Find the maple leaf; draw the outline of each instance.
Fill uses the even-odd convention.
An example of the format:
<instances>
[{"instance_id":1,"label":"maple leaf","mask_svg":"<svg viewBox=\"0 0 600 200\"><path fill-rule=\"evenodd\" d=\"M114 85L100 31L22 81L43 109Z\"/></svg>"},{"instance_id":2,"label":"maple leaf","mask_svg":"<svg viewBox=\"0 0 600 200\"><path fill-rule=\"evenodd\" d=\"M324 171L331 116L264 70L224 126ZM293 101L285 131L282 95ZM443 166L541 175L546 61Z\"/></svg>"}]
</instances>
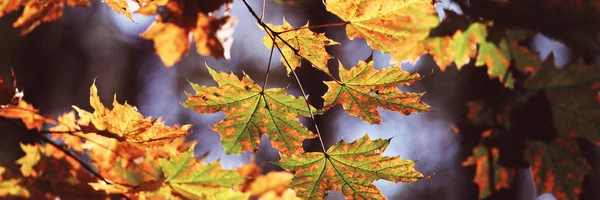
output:
<instances>
[{"instance_id":1,"label":"maple leaf","mask_svg":"<svg viewBox=\"0 0 600 200\"><path fill-rule=\"evenodd\" d=\"M109 6L116 12L124 15L128 18L133 21L130 8L129 7L126 1L127 0L101 0L104 2Z\"/></svg>"},{"instance_id":2,"label":"maple leaf","mask_svg":"<svg viewBox=\"0 0 600 200\"><path fill-rule=\"evenodd\" d=\"M20 35L25 35L29 33L43 22L48 22L57 20L62 17L65 4L74 7L88 7L92 3L88 0L47 0L43 1L35 0L7 0L0 2L0 17L7 13L17 11L21 6L25 7L20 17L13 23L13 27L21 29Z\"/></svg>"},{"instance_id":3,"label":"maple leaf","mask_svg":"<svg viewBox=\"0 0 600 200\"><path fill-rule=\"evenodd\" d=\"M244 151L249 150L254 151L258 149L261 134L265 133L271 140L273 146L285 154L302 153L302 142L306 139L317 137L297 120L301 116L307 117L311 115L303 98L296 98L286 93L285 88L272 88L263 90L246 74L241 80L233 74L218 73L206 65L213 79L218 83L219 87L206 87L191 83L197 95L187 94L188 100L183 103L184 107L191 109L201 114L222 111L227 115L224 120L210 127L221 135L221 142L227 154L240 154ZM315 108L311 107L312 113L320 113Z\"/></svg>"},{"instance_id":4,"label":"maple leaf","mask_svg":"<svg viewBox=\"0 0 600 200\"><path fill-rule=\"evenodd\" d=\"M270 172L264 175L261 174L262 169L253 162L255 161L252 161L248 164L243 165L237 169L238 174L246 178L246 180L242 187L242 192L251 192L251 198L257 198L263 200L272 200L281 199L300 200L296 195L295 191L287 187L293 178L293 174L283 171L274 172Z\"/></svg>"},{"instance_id":5,"label":"maple leaf","mask_svg":"<svg viewBox=\"0 0 600 200\"><path fill-rule=\"evenodd\" d=\"M385 68L381 70L375 70L372 61L369 62L359 61L358 65L347 71L340 62L339 67L340 81L324 81L329 88L323 97L324 101L324 108L328 109L339 103L348 114L359 117L363 120L371 124L380 124L380 117L377 108L377 106L406 115L414 112L429 111L429 106L420 101L421 93L401 92L396 86L405 86L411 84L422 77L416 73L409 73L402 70L399 64L391 67Z\"/></svg>"},{"instance_id":6,"label":"maple leaf","mask_svg":"<svg viewBox=\"0 0 600 200\"><path fill-rule=\"evenodd\" d=\"M325 46L335 45L339 43L327 38L324 33L314 33L308 29L308 23L296 30L283 18L283 26L275 26L271 24L267 24L273 31L278 32L274 39L278 45L274 47L273 40L269 34L265 35L263 42L267 48L275 47L275 48L279 47L282 50L281 61L286 67L288 74L301 65L301 59L306 58L314 66L318 69L324 72L329 73L327 66L328 60L332 58L325 50ZM300 56L296 55L297 52Z\"/></svg>"},{"instance_id":7,"label":"maple leaf","mask_svg":"<svg viewBox=\"0 0 600 200\"><path fill-rule=\"evenodd\" d=\"M420 46L422 41L428 37L431 28L435 27L440 23L434 7L429 0L375 0L368 1L360 0L327 0L326 9L340 18L347 23L346 28L346 33L349 39L360 38L364 38L369 46L373 49L380 50L385 53L390 53L393 59L398 61L407 60L415 61L423 52L414 50L416 46Z\"/></svg>"},{"instance_id":8,"label":"maple leaf","mask_svg":"<svg viewBox=\"0 0 600 200\"><path fill-rule=\"evenodd\" d=\"M22 175L30 177L26 186L30 192L33 199L45 199L58 197L68 199L75 199L79 198L92 199L98 199L107 198L104 194L94 191L87 183L96 181L98 180L85 170L78 161L69 156L62 150L50 145L26 145L20 144L26 155L17 161L17 164L21 164ZM47 192L52 190L52 193Z\"/></svg>"},{"instance_id":9,"label":"maple leaf","mask_svg":"<svg viewBox=\"0 0 600 200\"><path fill-rule=\"evenodd\" d=\"M208 164L204 164L196 161L192 150L179 155L173 155L169 160L163 159L159 160L160 165L163 170L165 179L165 183L175 191L181 195L191 199L247 199L250 194L233 191L231 188L235 185L241 184L244 179L236 171L223 169L217 161Z\"/></svg>"},{"instance_id":10,"label":"maple leaf","mask_svg":"<svg viewBox=\"0 0 600 200\"><path fill-rule=\"evenodd\" d=\"M581 137L595 143L600 142L600 102L598 99L598 92L600 89L596 86L600 81L600 67L597 65L586 65L580 60L560 70L554 66L554 59L551 57L544 61L540 70L525 83L525 88L529 90L533 93L544 91L549 101L555 127L558 134L564 137L573 138Z\"/></svg>"},{"instance_id":11,"label":"maple leaf","mask_svg":"<svg viewBox=\"0 0 600 200\"><path fill-rule=\"evenodd\" d=\"M110 110L101 103L97 93L97 89L94 82L90 88L90 105L96 110L92 113L88 112L77 107L73 106L78 112L82 119L89 119L88 122L80 125L90 127L93 131L101 134L102 131L108 131L103 136L115 138L120 141L126 141L132 143L141 144L147 146L156 146L166 144L178 137L188 134L187 130L191 127L191 125L175 126L168 127L164 125L161 118L153 120L149 118L145 118L138 112L136 108L128 104L119 104L116 100L116 94L113 103L113 109Z\"/></svg>"},{"instance_id":12,"label":"maple leaf","mask_svg":"<svg viewBox=\"0 0 600 200\"><path fill-rule=\"evenodd\" d=\"M487 147L483 144L480 144L473 149L473 155L461 164L464 166L476 165L475 175L473 181L479 186L479 199L483 199L489 197L494 192L503 189L508 189L515 177L516 170L502 166L499 162L499 149L493 147L491 148ZM491 134L491 130L487 130L483 135L484 138L489 136ZM495 186L493 189L490 183L491 178ZM489 166L491 162L492 166ZM494 172L491 174L488 172Z\"/></svg>"},{"instance_id":13,"label":"maple leaf","mask_svg":"<svg viewBox=\"0 0 600 200\"><path fill-rule=\"evenodd\" d=\"M231 1L196 1L170 0L167 2L161 1L154 4L149 4L147 8L141 7L144 9L139 13L146 14L156 14L158 6L162 6L164 4L168 11L157 16L157 21L152 24L144 33L140 34L141 38L153 40L156 51L164 64L168 67L172 66L180 60L183 55L187 54L190 44L188 34L192 32L197 51L200 55L209 55L218 58L230 59L229 51L233 41L232 37L234 28L237 23L237 18L225 14L220 19L206 13L203 6L207 4L211 6L218 2L227 4ZM155 9L152 5L157 6Z\"/></svg>"},{"instance_id":14,"label":"maple leaf","mask_svg":"<svg viewBox=\"0 0 600 200\"><path fill-rule=\"evenodd\" d=\"M39 110L34 108L32 105L23 100L20 100L17 105L8 105L0 107L0 117L3 117L11 119L20 119L26 127L28 129L34 129L41 130L44 123L55 123L54 119L47 117L39 113Z\"/></svg>"},{"instance_id":15,"label":"maple leaf","mask_svg":"<svg viewBox=\"0 0 600 200\"><path fill-rule=\"evenodd\" d=\"M581 188L584 176L589 172L589 167L583 158L576 142L567 138L556 138L549 143L543 142L529 142L528 147L525 154L530 162L534 180L538 194L548 193L552 193L557 200L577 199L582 190Z\"/></svg>"},{"instance_id":16,"label":"maple leaf","mask_svg":"<svg viewBox=\"0 0 600 200\"><path fill-rule=\"evenodd\" d=\"M9 179L7 180L2 177L7 168L0 166L0 197L7 197L7 195L16 196L24 198L29 198L30 194L28 190L20 185L21 180L17 178L13 179Z\"/></svg>"},{"instance_id":17,"label":"maple leaf","mask_svg":"<svg viewBox=\"0 0 600 200\"><path fill-rule=\"evenodd\" d=\"M384 199L383 194L372 184L376 180L383 179L394 182L413 182L425 177L422 174L414 169L415 161L408 160L404 160L396 156L380 156L390 143L390 139L382 140L384 139L371 140L366 133L363 137L351 143L346 143L341 140L328 149L326 153L316 152L312 152L289 156L285 155L281 155L281 160L276 164L287 170L296 172L289 187L295 190L299 198L306 199L322 199L332 190L340 191L348 199Z\"/></svg>"},{"instance_id":18,"label":"maple leaf","mask_svg":"<svg viewBox=\"0 0 600 200\"><path fill-rule=\"evenodd\" d=\"M442 71L454 61L459 70L465 65L469 63L472 57L476 57L475 66L479 67L484 66L488 66L488 75L492 78L498 78L507 88L514 88L514 79L512 74L508 70L512 60L514 60L514 67L523 71L530 72L535 72L540 65L539 58L525 47L519 45L518 42L532 36L532 34L523 30L517 29L512 29L508 30L504 33L506 37L500 40L498 44L487 41L487 25L480 23L473 23L464 31L458 30L453 36L435 37L425 39L423 43L423 47L433 58Z\"/></svg>"}]
</instances>

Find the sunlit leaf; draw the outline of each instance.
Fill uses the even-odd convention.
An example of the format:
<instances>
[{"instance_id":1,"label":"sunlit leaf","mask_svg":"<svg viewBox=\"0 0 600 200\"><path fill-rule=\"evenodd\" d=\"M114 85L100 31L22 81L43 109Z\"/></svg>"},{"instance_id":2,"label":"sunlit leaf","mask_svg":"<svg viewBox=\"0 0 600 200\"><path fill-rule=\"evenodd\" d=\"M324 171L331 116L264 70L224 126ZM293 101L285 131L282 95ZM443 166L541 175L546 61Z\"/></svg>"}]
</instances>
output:
<instances>
[{"instance_id":1,"label":"sunlit leaf","mask_svg":"<svg viewBox=\"0 0 600 200\"><path fill-rule=\"evenodd\" d=\"M34 129L41 130L42 126L46 123L55 123L55 120L47 117L39 113L39 110L35 108L30 104L24 101L25 100L20 100L17 105L8 105L0 107L0 117L12 119L20 119L26 127L28 129Z\"/></svg>"},{"instance_id":2,"label":"sunlit leaf","mask_svg":"<svg viewBox=\"0 0 600 200\"><path fill-rule=\"evenodd\" d=\"M188 152L178 155L172 157L168 160L164 159L160 159L160 165L164 171L165 181L173 190L181 195L191 199L219 199L248 198L250 194L233 191L232 186L242 183L244 179L236 171L223 169L218 162L213 162L209 164L205 164L197 161L194 157L193 150Z\"/></svg>"},{"instance_id":3,"label":"sunlit leaf","mask_svg":"<svg viewBox=\"0 0 600 200\"><path fill-rule=\"evenodd\" d=\"M407 60L414 61L424 52L415 47L421 46L421 41L428 37L431 28L435 27L440 23L434 7L429 0L372 0L368 1L360 0L328 0L326 3L326 9L340 18L347 23L346 28L346 33L349 39L364 38L369 46L373 49L391 54L393 59L399 61Z\"/></svg>"},{"instance_id":4,"label":"sunlit leaf","mask_svg":"<svg viewBox=\"0 0 600 200\"><path fill-rule=\"evenodd\" d=\"M126 0L101 0L104 2L109 6L116 12L124 15L128 18L133 21L130 8L129 7Z\"/></svg>"},{"instance_id":5,"label":"sunlit leaf","mask_svg":"<svg viewBox=\"0 0 600 200\"><path fill-rule=\"evenodd\" d=\"M152 3L142 7L141 14L156 14L158 7L164 5L167 11L161 12L157 19L144 33L140 34L141 38L153 40L156 52L166 66L169 67L180 61L182 56L186 54L190 47L189 34L193 32L193 39L196 44L196 50L201 55L206 55L221 58L229 59L230 50L233 40L233 31L237 23L237 18L224 14L220 18L207 13L214 11L209 9L218 9L221 5L230 3L232 1L194 1L170 0L167 2L161 0L161 2L154 2L155 9Z\"/></svg>"},{"instance_id":6,"label":"sunlit leaf","mask_svg":"<svg viewBox=\"0 0 600 200\"><path fill-rule=\"evenodd\" d=\"M322 33L314 33L308 29L308 23L296 30L283 18L283 25L279 26L275 26L271 24L267 24L272 30L279 33L275 39L277 46L273 46L273 40L269 34L265 35L263 42L267 48L275 47L273 48L281 47L282 55L281 61L286 67L287 72L289 73L301 65L301 58L306 58L314 66L318 69L324 72L329 73L327 66L328 60L332 58L325 50L325 46L340 44L328 38ZM297 50L297 52L300 56L295 55ZM289 65L287 66L285 59Z\"/></svg>"},{"instance_id":7,"label":"sunlit leaf","mask_svg":"<svg viewBox=\"0 0 600 200\"><path fill-rule=\"evenodd\" d=\"M379 124L381 120L376 107L380 107L397 112L404 115L407 115L413 112L429 111L429 106L419 100L424 93L401 92L396 86L405 86L411 84L422 77L416 73L409 73L402 70L399 64L391 67L385 68L381 70L375 70L372 62L359 61L358 65L349 70L347 70L339 63L340 82L332 81L326 81L325 83L329 88L323 97L324 101L324 108L327 109L337 104L341 104L346 112L351 115L359 117L363 120L371 124Z\"/></svg>"},{"instance_id":8,"label":"sunlit leaf","mask_svg":"<svg viewBox=\"0 0 600 200\"><path fill-rule=\"evenodd\" d=\"M1 166L0 167L0 197L15 196L25 198L29 198L30 194L28 190L20 185L21 181L21 180L17 178L13 179L4 179L2 176L6 170L6 168Z\"/></svg>"},{"instance_id":9,"label":"sunlit leaf","mask_svg":"<svg viewBox=\"0 0 600 200\"><path fill-rule=\"evenodd\" d=\"M113 103L113 109L111 110L105 107L100 101L95 84L90 87L90 104L95 111L91 113L74 106L82 119L90 119L88 123L79 125L90 126L98 131L93 131L101 134L104 131L108 131L103 136L114 138L120 141L126 141L132 143L140 144L148 146L154 146L166 144L172 141L176 138L188 134L187 130L191 127L191 125L175 126L165 126L161 118L155 119L146 118L139 113L135 107L128 104L119 104L116 100L116 94Z\"/></svg>"},{"instance_id":10,"label":"sunlit leaf","mask_svg":"<svg viewBox=\"0 0 600 200\"><path fill-rule=\"evenodd\" d=\"M207 66L209 72L214 80L218 83L219 87L207 87L191 83L197 95L188 94L188 100L182 105L199 113L213 113L221 111L226 114L226 119L210 127L221 135L221 142L227 154L240 154L247 150L254 151L258 149L261 134L265 133L271 140L273 146L285 154L302 153L302 141L316 136L298 121L299 116L311 116L303 98L296 98L286 93L285 88L273 88L264 90L247 75L240 79L233 74L218 73ZM311 107L313 113L317 113L317 110Z\"/></svg>"},{"instance_id":11,"label":"sunlit leaf","mask_svg":"<svg viewBox=\"0 0 600 200\"><path fill-rule=\"evenodd\" d=\"M42 1L38 0L4 0L0 2L0 18L6 13L17 11L21 7L25 7L20 17L13 23L13 27L21 29L21 35L25 35L29 33L43 22L56 21L62 17L65 4L74 7L87 7L92 3L88 0L46 0Z\"/></svg>"},{"instance_id":12,"label":"sunlit leaf","mask_svg":"<svg viewBox=\"0 0 600 200\"><path fill-rule=\"evenodd\" d=\"M326 153L316 152L312 152L291 156L281 155L281 160L276 164L287 170L295 171L295 175L289 187L296 191L298 196L303 199L323 199L331 190L335 190L339 191L349 199L382 199L384 198L380 191L373 185L374 181L382 179L394 182L413 182L425 177L422 174L414 169L415 161L401 159L400 157L394 156L383 156L381 155L390 143L390 139L382 140L383 139L370 140L367 134L361 138L351 143L347 143L343 141L338 142L328 149Z\"/></svg>"}]
</instances>

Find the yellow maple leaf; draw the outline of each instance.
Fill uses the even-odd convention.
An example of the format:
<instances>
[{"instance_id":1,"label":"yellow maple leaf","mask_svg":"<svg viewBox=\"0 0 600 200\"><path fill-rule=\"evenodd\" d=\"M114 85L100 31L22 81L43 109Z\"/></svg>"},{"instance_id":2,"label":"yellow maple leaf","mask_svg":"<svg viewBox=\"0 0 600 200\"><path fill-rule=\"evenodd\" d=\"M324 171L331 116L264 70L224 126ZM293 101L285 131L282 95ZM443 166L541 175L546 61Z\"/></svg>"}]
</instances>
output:
<instances>
[{"instance_id":1,"label":"yellow maple leaf","mask_svg":"<svg viewBox=\"0 0 600 200\"><path fill-rule=\"evenodd\" d=\"M103 2L104 2L108 5L116 12L124 15L128 18L133 21L130 8L129 7L126 1L127 0L103 0Z\"/></svg>"},{"instance_id":2,"label":"yellow maple leaf","mask_svg":"<svg viewBox=\"0 0 600 200\"><path fill-rule=\"evenodd\" d=\"M287 72L290 73L301 65L301 59L304 58L311 62L313 66L322 71L329 73L327 66L328 60L332 58L325 50L325 46L334 45L339 44L339 43L326 37L324 33L314 33L308 29L308 23L296 30L287 22L284 17L282 26L276 26L269 24L267 25L274 31L279 32L278 37L274 37L277 45L274 48L280 47L282 52L281 61L286 67ZM273 47L273 40L269 34L264 37L263 42L267 48ZM301 56L296 55L296 50L299 55ZM285 59L287 59L287 64L285 60Z\"/></svg>"},{"instance_id":3,"label":"yellow maple leaf","mask_svg":"<svg viewBox=\"0 0 600 200\"><path fill-rule=\"evenodd\" d=\"M90 87L90 104L96 110L92 113L88 112L75 106L73 106L78 112L83 121L88 121L88 123L79 125L91 129L95 132L104 136L114 138L118 140L136 144L141 144L145 146L158 146L166 144L181 136L188 134L187 130L191 127L191 125L175 126L165 126L161 118L152 120L150 117L146 118L139 113L135 107L128 104L119 104L116 100L116 95L113 102L113 109L111 110L105 107L100 101L95 84Z\"/></svg>"},{"instance_id":4,"label":"yellow maple leaf","mask_svg":"<svg viewBox=\"0 0 600 200\"><path fill-rule=\"evenodd\" d=\"M21 197L25 198L29 198L30 194L28 190L20 185L18 184L22 181L19 179L12 179L4 180L2 176L6 170L6 168L1 166L0 167L0 197L5 197L8 195Z\"/></svg>"},{"instance_id":5,"label":"yellow maple leaf","mask_svg":"<svg viewBox=\"0 0 600 200\"><path fill-rule=\"evenodd\" d=\"M424 52L415 47L421 47L421 41L428 37L431 28L435 27L439 24L439 20L435 10L430 0L372 0L368 1L362 0L328 0L326 7L328 11L336 15L346 22L346 33L349 39L360 38L364 38L369 46L373 49L391 54L393 60L400 61L407 60L414 61Z\"/></svg>"}]
</instances>

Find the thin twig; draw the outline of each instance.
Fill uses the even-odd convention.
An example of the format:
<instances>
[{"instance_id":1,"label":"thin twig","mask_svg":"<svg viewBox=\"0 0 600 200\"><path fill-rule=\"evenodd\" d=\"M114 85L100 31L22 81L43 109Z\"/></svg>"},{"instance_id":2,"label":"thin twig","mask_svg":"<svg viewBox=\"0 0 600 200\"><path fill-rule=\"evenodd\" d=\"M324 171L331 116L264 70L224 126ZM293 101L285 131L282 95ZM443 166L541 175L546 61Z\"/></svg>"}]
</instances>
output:
<instances>
[{"instance_id":1,"label":"thin twig","mask_svg":"<svg viewBox=\"0 0 600 200\"><path fill-rule=\"evenodd\" d=\"M262 3L262 11L260 19L262 21L264 18L266 4L266 0L263 0Z\"/></svg>"}]
</instances>

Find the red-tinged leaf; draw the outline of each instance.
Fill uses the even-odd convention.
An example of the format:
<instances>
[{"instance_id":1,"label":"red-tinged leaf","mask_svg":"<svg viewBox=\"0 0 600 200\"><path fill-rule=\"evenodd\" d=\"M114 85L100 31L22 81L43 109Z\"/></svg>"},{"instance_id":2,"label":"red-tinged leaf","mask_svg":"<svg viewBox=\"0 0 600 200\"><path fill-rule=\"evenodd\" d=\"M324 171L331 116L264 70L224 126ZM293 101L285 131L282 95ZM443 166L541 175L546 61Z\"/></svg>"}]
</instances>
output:
<instances>
[{"instance_id":1,"label":"red-tinged leaf","mask_svg":"<svg viewBox=\"0 0 600 200\"><path fill-rule=\"evenodd\" d=\"M159 146L169 143L177 138L188 134L187 130L191 127L191 125L175 126L165 126L161 118L155 119L146 118L139 113L135 107L128 104L119 104L116 100L116 94L113 103L113 110L107 108L101 103L94 83L90 89L90 105L96 110L91 113L74 106L85 123L79 125L90 127L97 130L96 133L100 133L107 130L108 134L101 134L104 136L114 138L120 141L125 141L132 143L148 146Z\"/></svg>"},{"instance_id":2,"label":"red-tinged leaf","mask_svg":"<svg viewBox=\"0 0 600 200\"><path fill-rule=\"evenodd\" d=\"M286 67L287 72L290 73L301 65L301 59L304 58L311 62L314 67L328 74L329 72L327 65L328 60L332 58L325 50L325 46L340 44L326 37L324 33L314 33L308 29L308 23L296 30L283 18L283 25L279 26L275 26L271 24L267 24L274 32L281 32L275 38L276 46L273 46L273 40L269 34L265 35L263 42L268 49L272 47L276 48L278 47L282 50L281 61ZM297 52L300 56L295 55L297 50Z\"/></svg>"},{"instance_id":3,"label":"red-tinged leaf","mask_svg":"<svg viewBox=\"0 0 600 200\"><path fill-rule=\"evenodd\" d=\"M17 105L9 105L0 107L0 117L12 119L20 119L26 127L28 129L34 129L41 130L44 123L56 123L54 119L45 116L39 113L39 110L34 108L31 104L28 103L23 100L20 100Z\"/></svg>"},{"instance_id":4,"label":"red-tinged leaf","mask_svg":"<svg viewBox=\"0 0 600 200\"><path fill-rule=\"evenodd\" d=\"M422 174L414 169L415 161L408 160L404 160L396 156L383 156L381 155L390 143L390 139L382 140L383 139L370 140L367 134L365 136L351 143L347 143L343 141L338 142L328 149L326 153L316 152L311 152L292 156L281 155L281 160L276 164L287 170L295 171L295 175L289 187L295 190L299 198L306 199L322 199L332 190L340 191L348 199L385 199L381 192L372 184L376 180L382 179L394 182L414 182L424 177Z\"/></svg>"},{"instance_id":5,"label":"red-tinged leaf","mask_svg":"<svg viewBox=\"0 0 600 200\"><path fill-rule=\"evenodd\" d=\"M541 142L529 142L526 156L530 163L538 194L548 193L552 193L556 199L561 200L577 199L582 190L582 184L584 176L589 172L589 167L583 158L579 150L577 143L571 139L558 137L549 143Z\"/></svg>"},{"instance_id":6,"label":"red-tinged leaf","mask_svg":"<svg viewBox=\"0 0 600 200\"><path fill-rule=\"evenodd\" d=\"M346 112L351 115L359 117L363 120L371 124L379 124L381 120L376 107L380 107L406 115L415 112L429 111L429 106L419 100L424 93L401 92L396 86L405 86L411 84L422 77L416 73L408 73L402 70L399 64L391 67L385 68L381 70L375 70L372 62L359 61L358 65L349 70L347 70L339 63L340 82L334 81L326 81L325 83L329 88L327 92L323 95L325 109L329 109L337 104L341 104Z\"/></svg>"},{"instance_id":7,"label":"red-tinged leaf","mask_svg":"<svg viewBox=\"0 0 600 200\"><path fill-rule=\"evenodd\" d=\"M431 28L435 27L440 23L434 7L429 0L374 0L370 1L358 0L328 0L326 3L326 9L340 18L347 23L346 28L346 33L349 39L364 38L369 46L375 50L379 50L392 55L393 60L400 61L407 60L414 61L425 52L420 48L422 40L428 37Z\"/></svg>"},{"instance_id":8,"label":"red-tinged leaf","mask_svg":"<svg viewBox=\"0 0 600 200\"><path fill-rule=\"evenodd\" d=\"M506 189L510 188L512 182L515 177L515 169L505 167L498 163L499 155L499 150L496 148L489 148L482 144L481 144L473 149L473 155L461 164L464 166L476 165L475 175L473 181L479 186L479 199L485 199L493 193L502 189ZM492 168L493 174L489 174L491 168ZM490 183L493 182L494 185L493 189ZM491 162L493 166L489 166Z\"/></svg>"},{"instance_id":9,"label":"red-tinged leaf","mask_svg":"<svg viewBox=\"0 0 600 200\"><path fill-rule=\"evenodd\" d=\"M596 65L588 65L584 64L580 61L558 70L554 65L553 59L548 59L537 73L526 82L525 87L534 93L544 90L549 101L553 116L553 121L559 135L569 138L574 138L581 137L595 143L600 141L600 101L597 100L599 88L591 87L600 81L600 66Z\"/></svg>"},{"instance_id":10,"label":"red-tinged leaf","mask_svg":"<svg viewBox=\"0 0 600 200\"><path fill-rule=\"evenodd\" d=\"M192 84L197 95L188 94L188 100L182 105L199 113L213 113L221 111L226 114L226 119L210 127L221 135L221 142L227 154L240 154L247 150L254 151L258 149L261 134L265 133L271 140L273 146L285 154L302 153L302 142L306 139L312 138L316 136L298 121L299 116L309 117L310 113L303 98L296 98L286 93L285 88L273 88L264 90L246 75L241 80L233 74L218 73L207 66L209 72L213 78L219 85L218 87L209 87ZM313 113L319 112L311 107Z\"/></svg>"}]
</instances>

